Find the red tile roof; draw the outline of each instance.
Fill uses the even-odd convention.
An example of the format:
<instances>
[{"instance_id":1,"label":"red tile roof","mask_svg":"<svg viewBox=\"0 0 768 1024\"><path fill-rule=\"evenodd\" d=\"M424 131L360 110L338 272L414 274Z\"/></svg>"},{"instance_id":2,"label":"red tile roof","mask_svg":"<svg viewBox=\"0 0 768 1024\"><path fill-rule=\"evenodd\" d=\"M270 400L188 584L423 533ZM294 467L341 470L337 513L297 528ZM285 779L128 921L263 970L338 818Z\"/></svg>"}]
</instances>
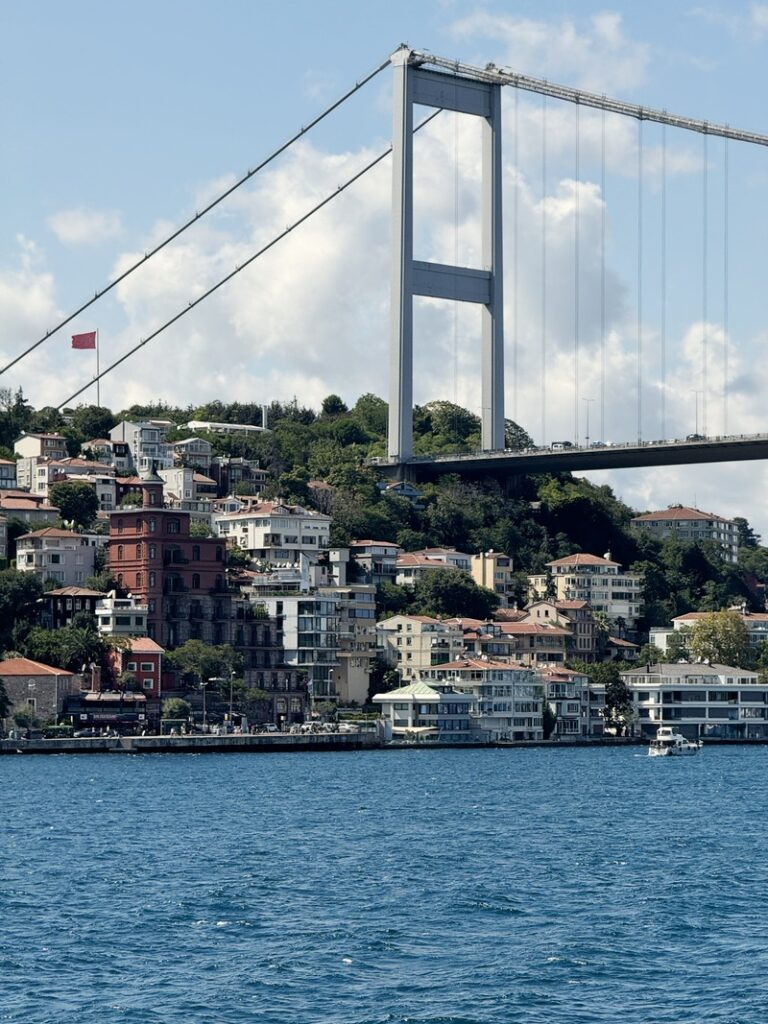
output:
<instances>
[{"instance_id":1,"label":"red tile roof","mask_svg":"<svg viewBox=\"0 0 768 1024\"><path fill-rule=\"evenodd\" d=\"M10 658L0 662L0 677L54 675L72 676L74 673L47 665L25 658Z\"/></svg>"},{"instance_id":2,"label":"red tile roof","mask_svg":"<svg viewBox=\"0 0 768 1024\"><path fill-rule=\"evenodd\" d=\"M106 596L106 592L103 592L75 586L68 586L62 588L54 589L46 592L43 596L44 598L54 596L92 597L97 597L101 598Z\"/></svg>"},{"instance_id":3,"label":"red tile roof","mask_svg":"<svg viewBox=\"0 0 768 1024\"><path fill-rule=\"evenodd\" d=\"M678 506L672 506L665 510L649 512L633 518L632 522L695 520L709 520L729 523L732 522L717 515L705 512L692 507Z\"/></svg>"},{"instance_id":4,"label":"red tile roof","mask_svg":"<svg viewBox=\"0 0 768 1024\"><path fill-rule=\"evenodd\" d=\"M51 538L65 539L74 538L82 538L84 534L79 534L73 531L60 529L55 527L47 527L21 536L16 539L21 540L37 537L44 538L44 537Z\"/></svg>"},{"instance_id":5,"label":"red tile roof","mask_svg":"<svg viewBox=\"0 0 768 1024\"><path fill-rule=\"evenodd\" d=\"M577 553L547 563L548 566L564 566L568 565L579 566L619 566L619 563L606 558L586 553Z\"/></svg>"},{"instance_id":6,"label":"red tile roof","mask_svg":"<svg viewBox=\"0 0 768 1024\"><path fill-rule=\"evenodd\" d=\"M139 637L135 638L130 638L128 641L131 653L160 654L165 653L165 649L149 637Z\"/></svg>"}]
</instances>

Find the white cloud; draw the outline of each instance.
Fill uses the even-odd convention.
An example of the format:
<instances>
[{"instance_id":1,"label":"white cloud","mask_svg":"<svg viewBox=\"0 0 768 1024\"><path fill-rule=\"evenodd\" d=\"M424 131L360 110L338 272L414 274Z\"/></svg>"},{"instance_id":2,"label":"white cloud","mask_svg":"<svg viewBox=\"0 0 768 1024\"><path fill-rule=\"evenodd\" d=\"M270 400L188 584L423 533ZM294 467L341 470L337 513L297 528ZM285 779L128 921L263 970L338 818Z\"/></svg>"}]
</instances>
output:
<instances>
[{"instance_id":1,"label":"white cloud","mask_svg":"<svg viewBox=\"0 0 768 1024\"><path fill-rule=\"evenodd\" d=\"M82 207L60 211L49 217L47 223L61 243L68 245L93 245L107 239L119 236L123 231L120 215L114 211L106 211L90 210Z\"/></svg>"},{"instance_id":2,"label":"white cloud","mask_svg":"<svg viewBox=\"0 0 768 1024\"><path fill-rule=\"evenodd\" d=\"M567 18L555 23L487 12L477 12L457 21L452 27L453 34L459 39L483 44L488 55L477 63L492 59L498 66L505 65L516 71L580 87L589 91L613 93L636 87L644 81L650 59L648 45L630 39L623 31L620 14L612 12L596 14L578 24Z\"/></svg>"}]
</instances>

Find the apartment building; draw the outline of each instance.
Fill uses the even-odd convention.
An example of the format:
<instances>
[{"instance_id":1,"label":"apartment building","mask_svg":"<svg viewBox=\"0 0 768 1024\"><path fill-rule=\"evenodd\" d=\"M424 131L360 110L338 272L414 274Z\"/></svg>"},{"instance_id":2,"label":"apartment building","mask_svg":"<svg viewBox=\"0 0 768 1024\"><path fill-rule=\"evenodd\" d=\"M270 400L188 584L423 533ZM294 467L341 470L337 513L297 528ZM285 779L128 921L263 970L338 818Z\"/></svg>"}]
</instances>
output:
<instances>
[{"instance_id":1,"label":"apartment building","mask_svg":"<svg viewBox=\"0 0 768 1024\"><path fill-rule=\"evenodd\" d=\"M54 461L66 458L68 454L65 436L55 433L30 433L24 432L14 444L14 453L23 458L42 458Z\"/></svg>"},{"instance_id":2,"label":"apartment building","mask_svg":"<svg viewBox=\"0 0 768 1024\"><path fill-rule=\"evenodd\" d=\"M374 695L373 702L381 708L381 715L387 724L393 739L423 742L469 742L479 734L471 730L470 713L475 701L473 696L459 692L447 684L437 683L432 684L419 680L388 692Z\"/></svg>"},{"instance_id":3,"label":"apartment building","mask_svg":"<svg viewBox=\"0 0 768 1024\"><path fill-rule=\"evenodd\" d=\"M673 505L664 510L650 512L633 518L630 525L635 529L643 531L660 539L674 536L686 542L711 541L716 543L723 549L725 560L735 565L738 560L739 534L738 527L734 521L691 507L680 505Z\"/></svg>"},{"instance_id":4,"label":"apartment building","mask_svg":"<svg viewBox=\"0 0 768 1024\"><path fill-rule=\"evenodd\" d=\"M534 601L525 610L524 621L555 625L568 630L572 634L568 645L569 656L588 662L599 660L608 633L601 631L590 606L587 601Z\"/></svg>"},{"instance_id":5,"label":"apartment building","mask_svg":"<svg viewBox=\"0 0 768 1024\"><path fill-rule=\"evenodd\" d=\"M402 553L401 547L393 542L363 539L350 542L349 548L351 556L360 569L365 581L378 585L385 581L395 583L397 575L397 559Z\"/></svg>"},{"instance_id":6,"label":"apartment building","mask_svg":"<svg viewBox=\"0 0 768 1024\"><path fill-rule=\"evenodd\" d=\"M94 613L96 617L99 631L102 635L110 637L125 636L139 637L147 635L148 606L135 596L118 597L114 590L102 596L95 602Z\"/></svg>"},{"instance_id":7,"label":"apartment building","mask_svg":"<svg viewBox=\"0 0 768 1024\"><path fill-rule=\"evenodd\" d=\"M623 672L621 678L632 691L636 730L641 735L653 738L660 725L672 726L688 739L712 737L727 739L768 739L768 684L762 684L758 673L732 666L699 664L663 663Z\"/></svg>"},{"instance_id":8,"label":"apartment building","mask_svg":"<svg viewBox=\"0 0 768 1024\"><path fill-rule=\"evenodd\" d=\"M413 586L428 572L451 569L470 573L471 556L453 549L433 548L414 552L404 552L398 555L396 561L397 574L395 582L399 585Z\"/></svg>"},{"instance_id":9,"label":"apartment building","mask_svg":"<svg viewBox=\"0 0 768 1024\"><path fill-rule=\"evenodd\" d=\"M329 547L331 516L306 509L299 505L290 505L277 501L259 501L244 511L216 516L213 523L219 537L247 551L251 558L274 563L297 563L302 554L316 558L319 553Z\"/></svg>"},{"instance_id":10,"label":"apartment building","mask_svg":"<svg viewBox=\"0 0 768 1024\"><path fill-rule=\"evenodd\" d=\"M55 524L60 517L60 509L51 505L41 496L31 494L25 491L6 491L0 493L0 513L9 518L19 519L30 526L39 527Z\"/></svg>"},{"instance_id":11,"label":"apartment building","mask_svg":"<svg viewBox=\"0 0 768 1024\"><path fill-rule=\"evenodd\" d=\"M613 622L633 631L637 620L644 612L643 579L640 574L622 572L620 564L611 560L609 554L603 557L585 553L578 553L547 563L549 573L529 576L529 593L532 600L551 599L558 601L584 601L589 604L594 612L604 612Z\"/></svg>"},{"instance_id":12,"label":"apartment building","mask_svg":"<svg viewBox=\"0 0 768 1024\"><path fill-rule=\"evenodd\" d=\"M399 670L403 680L418 679L420 671L440 665L457 661L462 655L464 648L463 629L454 622L446 622L428 616L412 615L396 615L379 622L376 627L379 647L382 656L388 665Z\"/></svg>"},{"instance_id":13,"label":"apartment building","mask_svg":"<svg viewBox=\"0 0 768 1024\"><path fill-rule=\"evenodd\" d=\"M589 676L562 667L555 669L539 669L536 674L538 682L542 685L549 707L556 717L554 729L551 739L595 736L603 735L604 687L598 688L593 696Z\"/></svg>"},{"instance_id":14,"label":"apartment building","mask_svg":"<svg viewBox=\"0 0 768 1024\"><path fill-rule=\"evenodd\" d=\"M97 438L84 442L81 448L81 454L89 454L93 460L109 465L115 470L115 475L126 475L131 472L133 465L130 448L126 442L114 441L108 438Z\"/></svg>"},{"instance_id":15,"label":"apartment building","mask_svg":"<svg viewBox=\"0 0 768 1024\"><path fill-rule=\"evenodd\" d=\"M212 445L206 440L197 436L183 440L172 442L171 447L175 464L181 466L189 466L197 469L207 474L210 468L212 455Z\"/></svg>"},{"instance_id":16,"label":"apartment building","mask_svg":"<svg viewBox=\"0 0 768 1024\"><path fill-rule=\"evenodd\" d=\"M501 552L491 550L471 556L471 571L472 577L477 585L491 590L499 596L500 600L499 607L506 608L513 606L515 602L516 587L514 577L514 564L512 558Z\"/></svg>"},{"instance_id":17,"label":"apartment building","mask_svg":"<svg viewBox=\"0 0 768 1024\"><path fill-rule=\"evenodd\" d=\"M106 538L94 534L78 533L53 527L47 527L19 537L17 541L17 567L19 571L36 573L43 584L48 579L55 580L60 587L81 586L87 577L94 575L94 566L96 550L105 543Z\"/></svg>"},{"instance_id":18,"label":"apartment building","mask_svg":"<svg viewBox=\"0 0 768 1024\"><path fill-rule=\"evenodd\" d=\"M141 422L120 421L110 432L110 440L127 445L130 452L133 469L140 474L147 472L154 468L171 468L173 464L172 446L165 441L165 434L175 425L171 420L149 419Z\"/></svg>"},{"instance_id":19,"label":"apartment building","mask_svg":"<svg viewBox=\"0 0 768 1024\"><path fill-rule=\"evenodd\" d=\"M0 458L0 491L7 490L14 490L18 487L17 478L17 465L16 460L11 460Z\"/></svg>"},{"instance_id":20,"label":"apartment building","mask_svg":"<svg viewBox=\"0 0 768 1024\"><path fill-rule=\"evenodd\" d=\"M75 615L83 611L94 616L98 601L105 596L102 592L78 586L68 586L47 591L43 596L41 603L40 617L40 625L47 629L57 629L70 625Z\"/></svg>"},{"instance_id":21,"label":"apartment building","mask_svg":"<svg viewBox=\"0 0 768 1024\"><path fill-rule=\"evenodd\" d=\"M671 626L651 628L649 638L650 642L656 645L663 653L667 653L669 638L674 634L679 634L687 649L687 639L686 635L698 622L708 619L714 612L689 612L673 618ZM768 640L768 612L747 612L745 608L733 609L728 609L740 617L747 631L750 645L755 648L762 642Z\"/></svg>"},{"instance_id":22,"label":"apartment building","mask_svg":"<svg viewBox=\"0 0 768 1024\"><path fill-rule=\"evenodd\" d=\"M474 699L470 710L470 722L472 729L490 741L543 740L542 710L543 706L543 688L532 669L497 661L470 658L423 670L418 678L431 686L449 686L454 691L467 694Z\"/></svg>"}]
</instances>

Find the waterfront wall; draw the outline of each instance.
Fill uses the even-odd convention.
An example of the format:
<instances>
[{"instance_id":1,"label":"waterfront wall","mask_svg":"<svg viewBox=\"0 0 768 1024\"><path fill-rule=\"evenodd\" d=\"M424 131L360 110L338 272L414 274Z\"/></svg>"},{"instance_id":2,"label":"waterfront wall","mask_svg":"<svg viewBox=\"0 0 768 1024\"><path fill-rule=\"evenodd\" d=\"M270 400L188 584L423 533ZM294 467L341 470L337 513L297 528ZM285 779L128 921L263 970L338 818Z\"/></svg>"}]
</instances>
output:
<instances>
[{"instance_id":1,"label":"waterfront wall","mask_svg":"<svg viewBox=\"0 0 768 1024\"><path fill-rule=\"evenodd\" d=\"M123 753L236 753L249 752L260 753L294 751L339 751L377 748L381 743L374 733L353 734L263 735L240 735L214 736L210 735L170 736L138 736L16 740L0 740L0 754Z\"/></svg>"}]
</instances>

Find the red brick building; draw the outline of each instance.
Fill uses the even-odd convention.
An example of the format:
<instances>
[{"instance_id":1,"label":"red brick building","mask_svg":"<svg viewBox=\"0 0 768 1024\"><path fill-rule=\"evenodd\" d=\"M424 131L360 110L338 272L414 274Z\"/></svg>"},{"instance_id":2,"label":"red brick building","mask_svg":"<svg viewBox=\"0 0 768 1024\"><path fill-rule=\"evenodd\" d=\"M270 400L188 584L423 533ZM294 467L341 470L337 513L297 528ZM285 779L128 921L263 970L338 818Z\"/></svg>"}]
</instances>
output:
<instances>
[{"instance_id":1,"label":"red brick building","mask_svg":"<svg viewBox=\"0 0 768 1024\"><path fill-rule=\"evenodd\" d=\"M214 644L229 643L229 625L231 621L231 595L228 591L225 578L225 545L220 539L190 536L190 513L163 507L163 482L156 473L149 473L142 480L142 506L117 510L110 514L110 536L108 544L108 567L120 587L148 605L147 628L149 635L165 648L178 646L191 638L198 638Z\"/></svg>"},{"instance_id":2,"label":"red brick building","mask_svg":"<svg viewBox=\"0 0 768 1024\"><path fill-rule=\"evenodd\" d=\"M110 651L109 657L115 681L118 682L123 672L131 672L136 678L138 686L148 699L159 699L162 695L162 657L165 652L163 648L149 637L128 638L126 649L114 649Z\"/></svg>"}]
</instances>

